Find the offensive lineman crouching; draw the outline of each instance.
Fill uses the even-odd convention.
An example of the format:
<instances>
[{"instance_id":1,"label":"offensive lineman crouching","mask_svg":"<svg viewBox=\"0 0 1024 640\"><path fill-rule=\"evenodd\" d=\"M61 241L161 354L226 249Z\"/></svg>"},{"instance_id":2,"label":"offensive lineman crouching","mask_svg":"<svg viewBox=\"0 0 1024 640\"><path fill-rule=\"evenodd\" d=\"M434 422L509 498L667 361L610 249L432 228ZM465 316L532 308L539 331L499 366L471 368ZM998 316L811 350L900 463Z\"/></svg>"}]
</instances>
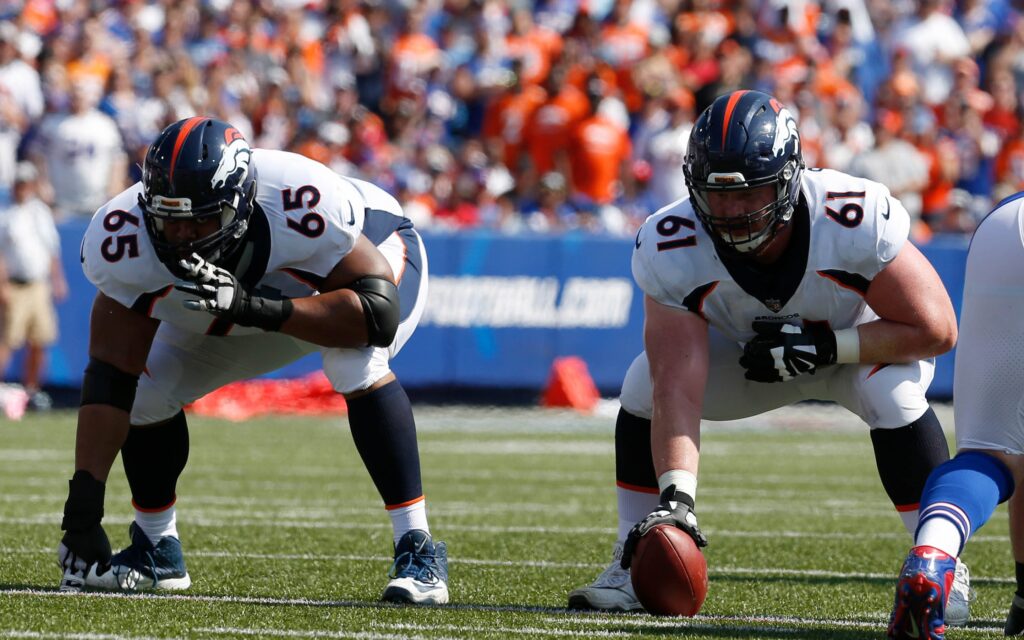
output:
<instances>
[{"instance_id":1,"label":"offensive lineman crouching","mask_svg":"<svg viewBox=\"0 0 1024 640\"><path fill-rule=\"evenodd\" d=\"M354 442L392 518L395 559L382 598L399 602L441 604L448 601L446 547L430 537L421 484L415 425L409 401L387 363L407 341L422 315L427 293L427 260L419 237L393 197L372 184L339 176L321 164L294 154L251 148L235 128L216 120L195 116L165 128L147 152L142 181L117 196L95 214L82 245L83 270L99 291L92 310L89 353L78 423L75 470L65 508L58 559L64 574L61 589L183 589L191 586L176 528L176 483L188 457L188 432L183 406L228 383L269 372L314 351L321 352L325 374L347 401ZM119 450L136 510L129 546L114 556L101 524L106 478Z\"/></svg>"},{"instance_id":2,"label":"offensive lineman crouching","mask_svg":"<svg viewBox=\"0 0 1024 640\"><path fill-rule=\"evenodd\" d=\"M671 524L689 533L700 547L708 543L695 517L701 419L730 420L753 416L806 399L833 400L859 416L869 427L881 482L909 532L915 531L918 503L929 472L949 457L944 434L924 395L934 374L933 357L951 349L956 339L956 320L951 303L934 269L907 239L910 221L907 212L883 185L831 170L805 170L795 118L778 100L758 91L738 91L718 97L698 118L690 137L683 170L689 195L649 217L638 234L632 264L634 277L645 293L644 351L631 364L623 384L615 441L619 526L612 562L594 583L569 593L569 607L630 611L642 608L630 584L629 563L637 540L659 524ZM946 620L967 621L969 594L966 566L958 567Z\"/></svg>"}]
</instances>

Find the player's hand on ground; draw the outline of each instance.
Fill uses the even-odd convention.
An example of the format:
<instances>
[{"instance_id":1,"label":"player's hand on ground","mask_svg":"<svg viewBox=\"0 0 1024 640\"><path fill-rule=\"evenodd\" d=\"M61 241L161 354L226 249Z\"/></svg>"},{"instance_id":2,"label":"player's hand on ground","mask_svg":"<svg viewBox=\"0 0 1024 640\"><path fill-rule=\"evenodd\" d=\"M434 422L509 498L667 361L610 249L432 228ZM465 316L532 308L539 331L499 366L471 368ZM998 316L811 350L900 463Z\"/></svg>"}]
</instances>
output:
<instances>
[{"instance_id":1,"label":"player's hand on ground","mask_svg":"<svg viewBox=\"0 0 1024 640\"><path fill-rule=\"evenodd\" d=\"M814 324L804 327L773 322L755 321L752 326L757 335L745 345L743 354L740 359L740 365L746 369L745 377L749 380L766 383L788 381L802 374L814 374L819 367L836 363L836 340L834 332L825 326Z\"/></svg>"},{"instance_id":2,"label":"player's hand on ground","mask_svg":"<svg viewBox=\"0 0 1024 640\"><path fill-rule=\"evenodd\" d=\"M109 565L112 555L112 550L108 538L101 524L96 524L83 530L66 531L57 549L57 557L58 565L65 575L60 589L79 590L84 583L84 578L90 567L95 564L102 566ZM80 576L80 581L69 580L69 576Z\"/></svg>"},{"instance_id":3,"label":"player's hand on ground","mask_svg":"<svg viewBox=\"0 0 1024 640\"><path fill-rule=\"evenodd\" d=\"M183 305L190 310L207 312L241 326L259 327L269 331L278 331L291 312L292 304L285 300L274 300L254 295L244 287L232 273L207 261L198 255L194 255L179 262L187 277L175 283L175 288L196 298L184 300Z\"/></svg>"},{"instance_id":4,"label":"player's hand on ground","mask_svg":"<svg viewBox=\"0 0 1024 640\"><path fill-rule=\"evenodd\" d=\"M700 530L694 510L694 502L692 497L685 493L675 491L675 486L671 485L661 494L659 506L631 529L624 545L621 563L622 568L628 569L631 563L632 556L640 539L655 527L664 524L675 526L691 536L698 547L705 547L709 543L706 537Z\"/></svg>"}]
</instances>

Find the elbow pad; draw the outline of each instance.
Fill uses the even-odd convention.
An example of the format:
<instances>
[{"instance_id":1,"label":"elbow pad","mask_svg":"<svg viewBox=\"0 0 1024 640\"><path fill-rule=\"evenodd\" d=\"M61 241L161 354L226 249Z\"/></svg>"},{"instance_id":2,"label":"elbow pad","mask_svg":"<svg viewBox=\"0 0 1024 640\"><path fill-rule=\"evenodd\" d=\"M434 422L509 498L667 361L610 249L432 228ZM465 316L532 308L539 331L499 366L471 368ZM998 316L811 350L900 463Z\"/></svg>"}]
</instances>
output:
<instances>
[{"instance_id":1,"label":"elbow pad","mask_svg":"<svg viewBox=\"0 0 1024 640\"><path fill-rule=\"evenodd\" d=\"M400 312L398 289L390 280L379 276L366 276L357 280L346 287L354 291L360 299L367 329L368 341L368 346L387 347L393 342L398 328Z\"/></svg>"}]
</instances>

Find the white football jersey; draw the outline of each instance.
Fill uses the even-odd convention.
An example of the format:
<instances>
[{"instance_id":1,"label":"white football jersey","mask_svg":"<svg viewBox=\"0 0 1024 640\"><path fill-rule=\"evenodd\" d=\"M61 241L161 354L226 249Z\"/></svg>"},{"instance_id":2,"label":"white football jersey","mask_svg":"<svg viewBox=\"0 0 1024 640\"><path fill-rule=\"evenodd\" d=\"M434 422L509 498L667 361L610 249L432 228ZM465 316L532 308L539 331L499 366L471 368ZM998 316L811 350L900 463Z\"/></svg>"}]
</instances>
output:
<instances>
[{"instance_id":1,"label":"white football jersey","mask_svg":"<svg viewBox=\"0 0 1024 640\"><path fill-rule=\"evenodd\" d=\"M801 325L805 322L827 322L832 329L848 328L878 318L863 300L872 279L894 258L907 240L910 226L909 214L882 184L831 170L814 169L803 172L801 205L794 211L792 243L784 256L774 265L758 265L738 257L720 256L687 197L668 206L648 218L637 235L632 264L634 278L645 293L659 303L697 313L728 338L742 343L754 338L752 324L756 319Z\"/></svg>"},{"instance_id":2,"label":"white football jersey","mask_svg":"<svg viewBox=\"0 0 1024 640\"><path fill-rule=\"evenodd\" d=\"M313 295L324 278L353 248L361 233L377 245L399 228L411 227L411 222L392 213L368 208L367 198L379 202L383 192L372 184L338 175L325 166L298 154L253 148L252 163L257 169L256 204L253 208L245 244L236 275L244 284L266 295L292 298ZM132 309L189 331L213 335L234 335L260 332L257 328L236 326L203 312L188 310L181 303L190 296L172 288L176 278L158 258L148 236L138 198L143 189L139 182L111 200L94 214L82 243L81 258L85 275L105 295ZM400 211L396 202L393 211Z\"/></svg>"}]
</instances>

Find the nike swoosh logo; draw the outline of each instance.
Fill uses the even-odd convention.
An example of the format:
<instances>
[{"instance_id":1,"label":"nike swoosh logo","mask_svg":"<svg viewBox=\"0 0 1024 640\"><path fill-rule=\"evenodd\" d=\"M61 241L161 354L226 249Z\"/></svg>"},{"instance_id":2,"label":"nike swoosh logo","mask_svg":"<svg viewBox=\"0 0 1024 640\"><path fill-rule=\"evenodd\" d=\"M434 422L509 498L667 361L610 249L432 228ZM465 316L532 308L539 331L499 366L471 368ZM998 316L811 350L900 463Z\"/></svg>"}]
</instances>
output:
<instances>
[{"instance_id":1,"label":"nike swoosh logo","mask_svg":"<svg viewBox=\"0 0 1024 640\"><path fill-rule=\"evenodd\" d=\"M886 196L885 200L886 204L886 207L885 211L881 214L884 219L889 220L890 218L890 205L889 200Z\"/></svg>"},{"instance_id":2,"label":"nike swoosh logo","mask_svg":"<svg viewBox=\"0 0 1024 640\"><path fill-rule=\"evenodd\" d=\"M354 210L350 202L349 201L348 205L350 209L350 218L348 222L348 224L353 225L355 224L355 219Z\"/></svg>"},{"instance_id":3,"label":"nike swoosh logo","mask_svg":"<svg viewBox=\"0 0 1024 640\"><path fill-rule=\"evenodd\" d=\"M921 557L928 559L935 559L943 557L945 554L935 551L930 552L921 552Z\"/></svg>"},{"instance_id":4,"label":"nike swoosh logo","mask_svg":"<svg viewBox=\"0 0 1024 640\"><path fill-rule=\"evenodd\" d=\"M642 227L640 231L639 229L635 240L635 248L639 249L641 245L640 234L642 230Z\"/></svg>"}]
</instances>

